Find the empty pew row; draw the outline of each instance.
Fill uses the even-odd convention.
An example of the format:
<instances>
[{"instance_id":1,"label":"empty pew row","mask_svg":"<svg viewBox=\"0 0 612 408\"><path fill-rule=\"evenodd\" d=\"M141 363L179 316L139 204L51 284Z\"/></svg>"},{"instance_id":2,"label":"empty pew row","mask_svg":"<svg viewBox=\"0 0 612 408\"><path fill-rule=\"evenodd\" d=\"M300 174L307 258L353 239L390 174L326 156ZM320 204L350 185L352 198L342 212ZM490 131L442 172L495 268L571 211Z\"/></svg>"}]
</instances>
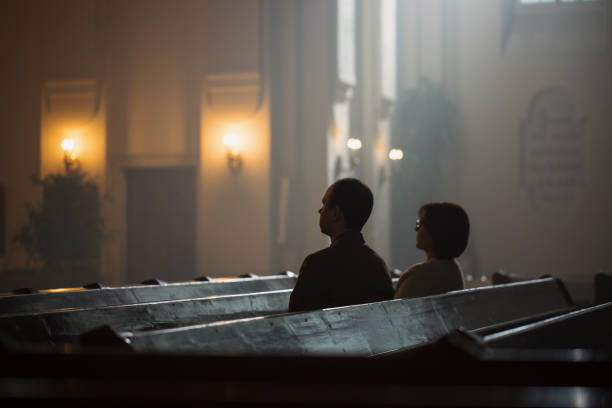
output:
<instances>
[{"instance_id":1,"label":"empty pew row","mask_svg":"<svg viewBox=\"0 0 612 408\"><path fill-rule=\"evenodd\" d=\"M290 271L285 275L266 276L249 278L240 278L208 281L204 282L194 281L152 285L140 285L116 287L103 287L95 289L88 289L82 288L65 291L61 289L28 294L8 295L0 296L0 315L11 313L41 312L49 310L82 307L95 307L186 299L218 295L249 293L291 289L295 286L296 275Z\"/></svg>"},{"instance_id":2,"label":"empty pew row","mask_svg":"<svg viewBox=\"0 0 612 408\"><path fill-rule=\"evenodd\" d=\"M373 406L484 407L609 407L612 400L612 376L607 375L612 369L612 355L595 355L587 350L579 355L570 350L532 354L506 349L501 357L494 353L481 354L455 341L453 352L458 358L450 360L436 352L410 359L342 357L219 356L173 353L135 353L119 351L107 352L101 349L82 349L76 346L53 349L27 349L5 350L0 368L0 403L4 406L24 405L29 402L66 407L106 407L117 404L133 407L194 406L234 407L238 406L301 407Z\"/></svg>"},{"instance_id":3,"label":"empty pew row","mask_svg":"<svg viewBox=\"0 0 612 408\"><path fill-rule=\"evenodd\" d=\"M93 308L78 308L37 313L11 314L0 316L0 332L5 341L50 345L66 343L79 343L79 335L107 324L115 330L148 330L233 319L287 312L291 289L282 290L238 295L222 295L202 298L108 306Z\"/></svg>"},{"instance_id":4,"label":"empty pew row","mask_svg":"<svg viewBox=\"0 0 612 408\"><path fill-rule=\"evenodd\" d=\"M181 351L223 354L333 355L369 356L425 342L439 337L460 326L470 329L474 329L538 314L556 311L566 311L572 308L572 302L563 285L559 280L548 278L525 282L456 291L441 295L419 298L394 300L354 306L326 309L303 313L293 313L143 332L138 331L119 333L117 343L128 344L136 351Z\"/></svg>"}]
</instances>

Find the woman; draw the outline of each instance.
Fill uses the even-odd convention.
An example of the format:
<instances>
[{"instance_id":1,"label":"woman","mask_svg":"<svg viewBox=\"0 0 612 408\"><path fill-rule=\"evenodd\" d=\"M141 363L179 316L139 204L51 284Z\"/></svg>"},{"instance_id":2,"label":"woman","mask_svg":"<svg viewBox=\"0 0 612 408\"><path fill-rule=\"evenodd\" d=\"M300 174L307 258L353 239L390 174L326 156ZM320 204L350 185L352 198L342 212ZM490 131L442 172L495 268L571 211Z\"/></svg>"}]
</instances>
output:
<instances>
[{"instance_id":1,"label":"woman","mask_svg":"<svg viewBox=\"0 0 612 408\"><path fill-rule=\"evenodd\" d=\"M469 221L466 212L457 204L444 202L424 204L419 210L415 228L416 234L416 247L424 251L427 257L427 261L412 266L401 275L396 287L395 298L416 297L427 296L465 288L461 269L455 258L461 255L467 246L469 233Z\"/></svg>"}]
</instances>

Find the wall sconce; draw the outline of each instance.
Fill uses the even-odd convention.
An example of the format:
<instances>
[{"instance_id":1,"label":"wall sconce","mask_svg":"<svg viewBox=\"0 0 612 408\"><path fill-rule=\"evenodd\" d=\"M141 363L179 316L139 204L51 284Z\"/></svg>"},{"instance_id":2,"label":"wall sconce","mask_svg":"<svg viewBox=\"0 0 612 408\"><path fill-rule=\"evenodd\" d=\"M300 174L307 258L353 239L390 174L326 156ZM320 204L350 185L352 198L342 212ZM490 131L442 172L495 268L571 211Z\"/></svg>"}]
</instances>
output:
<instances>
[{"instance_id":1,"label":"wall sconce","mask_svg":"<svg viewBox=\"0 0 612 408\"><path fill-rule=\"evenodd\" d=\"M362 147L362 143L360 139L352 138L347 139L347 146L349 150L350 168L353 169L360 163L359 153Z\"/></svg>"},{"instance_id":2,"label":"wall sconce","mask_svg":"<svg viewBox=\"0 0 612 408\"><path fill-rule=\"evenodd\" d=\"M242 167L242 158L240 152L240 141L238 135L234 133L228 133L223 136L223 143L226 148L226 155L228 163L228 166L233 175L239 173Z\"/></svg>"},{"instance_id":3,"label":"wall sconce","mask_svg":"<svg viewBox=\"0 0 612 408\"><path fill-rule=\"evenodd\" d=\"M346 144L349 150L349 166L348 168L343 165L343 160L341 155L337 155L335 160L333 173L336 180L340 178L345 172L349 172L355 168L360 162L360 151L362 147L362 140L354 138L349 138Z\"/></svg>"},{"instance_id":4,"label":"wall sconce","mask_svg":"<svg viewBox=\"0 0 612 408\"><path fill-rule=\"evenodd\" d=\"M398 172L399 162L403 160L404 154L402 150L394 148L389 151L388 156L391 161L391 169L386 168L385 166L381 166L379 172L379 177L378 181L380 187L391 177L389 173Z\"/></svg>"},{"instance_id":5,"label":"wall sconce","mask_svg":"<svg viewBox=\"0 0 612 408\"><path fill-rule=\"evenodd\" d=\"M64 152L64 163L66 172L69 172L73 170L77 170L80 166L78 158L75 152L75 143L73 139L67 138L62 140L61 145L62 149Z\"/></svg>"}]
</instances>

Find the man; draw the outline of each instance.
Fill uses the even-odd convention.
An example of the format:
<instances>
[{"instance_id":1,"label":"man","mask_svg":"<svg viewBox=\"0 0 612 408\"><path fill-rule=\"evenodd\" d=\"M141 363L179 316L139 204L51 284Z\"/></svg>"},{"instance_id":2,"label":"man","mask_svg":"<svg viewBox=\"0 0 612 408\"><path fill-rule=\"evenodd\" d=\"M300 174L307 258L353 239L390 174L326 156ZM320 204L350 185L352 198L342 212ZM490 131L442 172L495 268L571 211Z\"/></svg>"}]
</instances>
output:
<instances>
[{"instance_id":1,"label":"man","mask_svg":"<svg viewBox=\"0 0 612 408\"><path fill-rule=\"evenodd\" d=\"M393 298L394 291L386 264L378 254L367 246L360 231L368 219L373 207L373 195L369 188L358 179L349 178L338 181L328 188L322 199L322 206L319 210L319 225L323 234L330 236L332 242L329 247L309 255L303 261L296 284L290 298L289 311L301 311L388 300Z\"/></svg>"}]
</instances>

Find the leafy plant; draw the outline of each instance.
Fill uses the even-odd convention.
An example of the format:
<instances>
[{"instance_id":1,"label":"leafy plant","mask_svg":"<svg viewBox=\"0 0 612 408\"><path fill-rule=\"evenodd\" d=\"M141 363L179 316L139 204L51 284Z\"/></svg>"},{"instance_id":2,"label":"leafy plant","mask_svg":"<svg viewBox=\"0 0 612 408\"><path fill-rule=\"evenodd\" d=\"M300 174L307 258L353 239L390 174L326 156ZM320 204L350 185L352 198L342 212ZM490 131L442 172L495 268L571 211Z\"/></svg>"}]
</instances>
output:
<instances>
[{"instance_id":1,"label":"leafy plant","mask_svg":"<svg viewBox=\"0 0 612 408\"><path fill-rule=\"evenodd\" d=\"M14 240L26 249L29 261L43 261L45 269L57 271L62 270L71 265L98 264L103 233L103 220L101 214L101 204L97 184L77 167L66 166L66 172L62 174L51 174L42 179L34 177L33 182L42 188L42 201L35 205L27 205L28 221L21 228Z\"/></svg>"},{"instance_id":2,"label":"leafy plant","mask_svg":"<svg viewBox=\"0 0 612 408\"><path fill-rule=\"evenodd\" d=\"M428 190L427 186L432 186L432 179L439 175L439 164L440 154L444 151L447 139L451 136L455 112L455 107L448 97L443 85L435 83L427 78L421 77L417 87L408 90L401 94L394 113L393 128L394 145L402 149L405 153L401 174L403 179L421 190Z\"/></svg>"}]
</instances>

